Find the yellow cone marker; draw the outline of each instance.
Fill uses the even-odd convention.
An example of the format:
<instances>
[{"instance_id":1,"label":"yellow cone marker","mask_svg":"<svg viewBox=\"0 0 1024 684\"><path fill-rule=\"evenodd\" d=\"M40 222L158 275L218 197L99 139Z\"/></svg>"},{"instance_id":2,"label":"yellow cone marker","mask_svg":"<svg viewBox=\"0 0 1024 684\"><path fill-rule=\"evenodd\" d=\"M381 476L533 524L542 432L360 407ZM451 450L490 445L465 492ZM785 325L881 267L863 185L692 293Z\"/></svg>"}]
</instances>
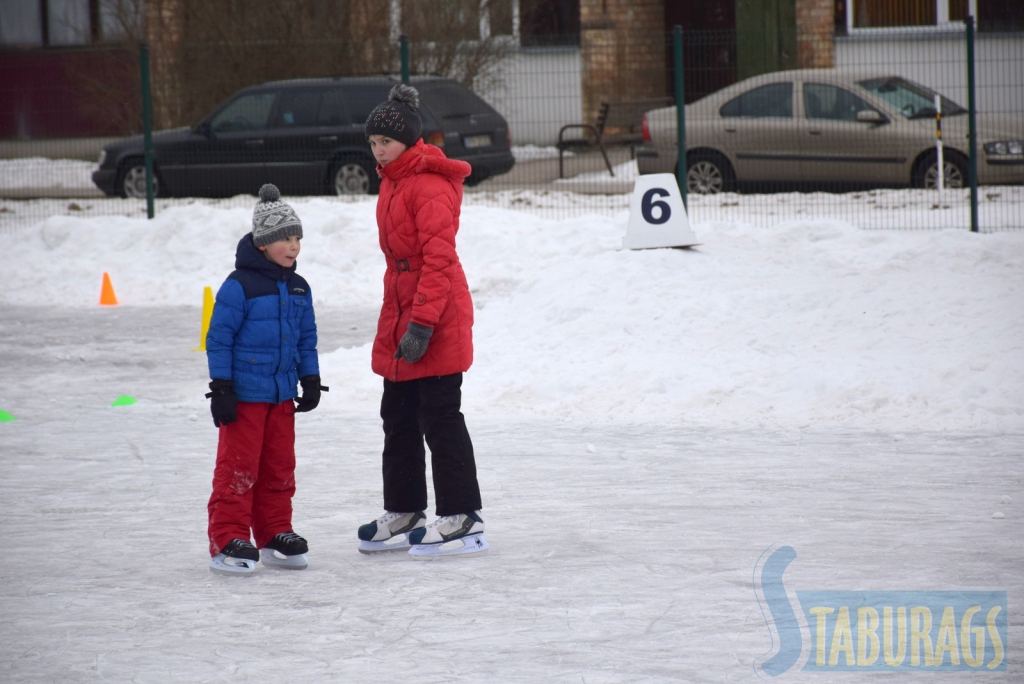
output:
<instances>
[{"instance_id":1,"label":"yellow cone marker","mask_svg":"<svg viewBox=\"0 0 1024 684\"><path fill-rule=\"evenodd\" d=\"M12 422L17 419L12 415L6 411L0 409L0 423L7 422Z\"/></svg>"},{"instance_id":2,"label":"yellow cone marker","mask_svg":"<svg viewBox=\"0 0 1024 684\"><path fill-rule=\"evenodd\" d=\"M214 299L211 286L205 286L203 296L203 305L200 342L197 348L191 350L197 352L206 351L206 338L208 333L214 305Z\"/></svg>"}]
</instances>

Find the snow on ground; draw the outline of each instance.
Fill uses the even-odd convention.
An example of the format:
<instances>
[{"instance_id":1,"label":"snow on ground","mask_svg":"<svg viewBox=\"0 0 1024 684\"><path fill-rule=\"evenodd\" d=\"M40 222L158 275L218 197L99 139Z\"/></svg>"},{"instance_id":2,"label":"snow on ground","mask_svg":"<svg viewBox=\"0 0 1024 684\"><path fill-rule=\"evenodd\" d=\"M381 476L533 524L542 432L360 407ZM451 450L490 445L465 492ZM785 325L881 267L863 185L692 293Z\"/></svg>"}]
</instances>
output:
<instances>
[{"instance_id":1,"label":"snow on ground","mask_svg":"<svg viewBox=\"0 0 1024 684\"><path fill-rule=\"evenodd\" d=\"M75 160L33 157L14 159L0 159L0 191L31 188L52 190L56 189L96 191L96 187L92 181L91 174L97 167L95 162Z\"/></svg>"},{"instance_id":2,"label":"snow on ground","mask_svg":"<svg viewBox=\"0 0 1024 684\"><path fill-rule=\"evenodd\" d=\"M476 448L491 550L484 557L428 562L356 553L355 528L380 512L379 380L367 370L383 274L371 201L297 200L305 231L299 271L310 281L318 309L324 379L332 389L316 412L298 417L296 529L311 541L310 568L302 572L261 571L248 581L213 576L206 569L205 515L216 441L204 393L205 355L196 352L202 286L218 286L232 268L234 244L250 225L251 206L170 204L153 222L127 217L54 217L0 237L8 266L0 303L0 408L17 419L0 423L0 612L0 682L413 681L755 682L752 662L773 646L751 584L754 563L769 544L785 542L799 554L785 575L787 589L992 589L1009 591L1008 672L956 675L957 681L1012 682L1024 665L1018 607L1024 599L1024 381L1023 326L1024 232L972 235L963 231L864 232L838 220L785 218L763 228L746 221L696 221L701 246L688 250L620 251L626 213L555 220L468 199L458 245L477 305L475 367L466 375L464 408ZM109 271L122 306L96 307L102 271ZM877 682L877 676L850 674L813 681ZM110 407L124 393L139 400L133 406ZM545 195L518 195L542 205Z\"/></svg>"},{"instance_id":3,"label":"snow on ground","mask_svg":"<svg viewBox=\"0 0 1024 684\"><path fill-rule=\"evenodd\" d=\"M1020 284L1024 279L1024 234L975 235L962 231L912 232L863 232L837 220L785 221L768 230L741 223L698 223L694 228L703 245L691 250L620 251L626 214L552 221L506 210L466 206L459 246L480 315L475 332L479 364L467 391L476 403L499 415L667 421L682 419L703 424L784 426L833 425L903 429L1024 428L1024 378L1019 330L1024 329ZM8 283L0 298L8 304L92 306L103 270L110 273L122 303L142 306L197 305L204 285L218 287L232 267L235 243L251 222L249 208L220 209L196 204L167 209L152 222L121 217L98 219L54 217L8 240ZM380 260L371 201L340 203L317 199L295 204L306 228L300 272L310 281L317 304L372 309L380 304ZM368 348L325 354L324 367L343 380L337 398L373 407L377 382L367 369Z\"/></svg>"},{"instance_id":4,"label":"snow on ground","mask_svg":"<svg viewBox=\"0 0 1024 684\"><path fill-rule=\"evenodd\" d=\"M557 159L559 155L559 151L557 146L540 146L532 144L525 145L512 145L511 151L517 163L550 159ZM573 156L573 152L568 150L563 152L563 156Z\"/></svg>"}]
</instances>

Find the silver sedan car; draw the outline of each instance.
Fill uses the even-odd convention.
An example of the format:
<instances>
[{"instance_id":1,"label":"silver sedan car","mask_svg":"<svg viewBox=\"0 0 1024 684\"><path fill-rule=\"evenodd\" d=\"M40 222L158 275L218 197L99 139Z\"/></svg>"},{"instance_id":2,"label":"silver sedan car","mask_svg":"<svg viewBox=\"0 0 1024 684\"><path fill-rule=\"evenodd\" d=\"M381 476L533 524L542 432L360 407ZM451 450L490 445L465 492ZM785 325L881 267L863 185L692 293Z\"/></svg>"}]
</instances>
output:
<instances>
[{"instance_id":1,"label":"silver sedan car","mask_svg":"<svg viewBox=\"0 0 1024 684\"><path fill-rule=\"evenodd\" d=\"M829 69L781 71L744 80L686 106L687 182L689 193L714 193L736 189L737 184L810 183L840 187L847 185L938 187L934 91L893 74ZM1018 184L1024 182L1024 117L977 114L978 178L980 184ZM649 111L644 118L644 145L636 151L639 173L675 173L677 159L675 106ZM968 183L968 116L965 108L942 96L941 100L945 187L965 187Z\"/></svg>"}]
</instances>

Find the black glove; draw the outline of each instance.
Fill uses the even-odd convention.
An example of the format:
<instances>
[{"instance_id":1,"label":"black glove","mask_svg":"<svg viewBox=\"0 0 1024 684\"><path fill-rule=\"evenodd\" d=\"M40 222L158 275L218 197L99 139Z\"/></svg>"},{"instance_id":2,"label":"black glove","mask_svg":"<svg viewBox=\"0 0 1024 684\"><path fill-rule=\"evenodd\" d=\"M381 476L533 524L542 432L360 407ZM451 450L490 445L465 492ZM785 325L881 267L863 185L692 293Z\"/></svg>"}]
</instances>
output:
<instances>
[{"instance_id":1,"label":"black glove","mask_svg":"<svg viewBox=\"0 0 1024 684\"><path fill-rule=\"evenodd\" d=\"M309 412L317 407L321 397L321 392L328 392L329 388L320 384L320 375L311 374L300 378L300 384L302 388L302 396L296 399L296 412Z\"/></svg>"},{"instance_id":2,"label":"black glove","mask_svg":"<svg viewBox=\"0 0 1024 684\"><path fill-rule=\"evenodd\" d=\"M414 363L420 360L427 350L430 338L433 332L433 328L410 322L406 332L401 339L397 350L394 356L395 359L403 358L408 363Z\"/></svg>"},{"instance_id":3,"label":"black glove","mask_svg":"<svg viewBox=\"0 0 1024 684\"><path fill-rule=\"evenodd\" d=\"M206 394L206 398L211 398L211 412L215 426L219 427L235 422L237 418L237 406L238 400L234 390L232 380L220 380L214 379L209 384L211 392Z\"/></svg>"}]
</instances>

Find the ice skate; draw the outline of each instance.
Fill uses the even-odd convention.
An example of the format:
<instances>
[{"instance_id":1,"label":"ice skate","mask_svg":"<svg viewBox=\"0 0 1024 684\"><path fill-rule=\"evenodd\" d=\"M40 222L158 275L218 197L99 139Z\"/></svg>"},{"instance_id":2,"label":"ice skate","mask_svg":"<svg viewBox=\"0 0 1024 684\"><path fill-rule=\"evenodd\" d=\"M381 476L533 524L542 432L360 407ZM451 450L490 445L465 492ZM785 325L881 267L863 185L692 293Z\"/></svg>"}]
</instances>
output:
<instances>
[{"instance_id":1,"label":"ice skate","mask_svg":"<svg viewBox=\"0 0 1024 684\"><path fill-rule=\"evenodd\" d=\"M405 513L387 512L375 521L361 526L358 531L360 553L368 554L389 551L410 549L409 534L424 527L426 519L425 515L422 511Z\"/></svg>"},{"instance_id":2,"label":"ice skate","mask_svg":"<svg viewBox=\"0 0 1024 684\"><path fill-rule=\"evenodd\" d=\"M261 549L261 560L268 567L283 569L301 570L307 568L308 564L306 556L308 549L306 540L292 531L277 534L277 535Z\"/></svg>"},{"instance_id":3,"label":"ice skate","mask_svg":"<svg viewBox=\"0 0 1024 684\"><path fill-rule=\"evenodd\" d=\"M419 559L429 559L448 556L483 553L490 547L483 535L484 523L478 512L471 513L440 517L434 522L424 528L413 531L410 535L411 548L409 554Z\"/></svg>"},{"instance_id":4,"label":"ice skate","mask_svg":"<svg viewBox=\"0 0 1024 684\"><path fill-rule=\"evenodd\" d=\"M258 549L248 541L236 538L226 545L220 552L211 558L209 565L211 572L227 576L247 577L252 575L260 556Z\"/></svg>"}]
</instances>

